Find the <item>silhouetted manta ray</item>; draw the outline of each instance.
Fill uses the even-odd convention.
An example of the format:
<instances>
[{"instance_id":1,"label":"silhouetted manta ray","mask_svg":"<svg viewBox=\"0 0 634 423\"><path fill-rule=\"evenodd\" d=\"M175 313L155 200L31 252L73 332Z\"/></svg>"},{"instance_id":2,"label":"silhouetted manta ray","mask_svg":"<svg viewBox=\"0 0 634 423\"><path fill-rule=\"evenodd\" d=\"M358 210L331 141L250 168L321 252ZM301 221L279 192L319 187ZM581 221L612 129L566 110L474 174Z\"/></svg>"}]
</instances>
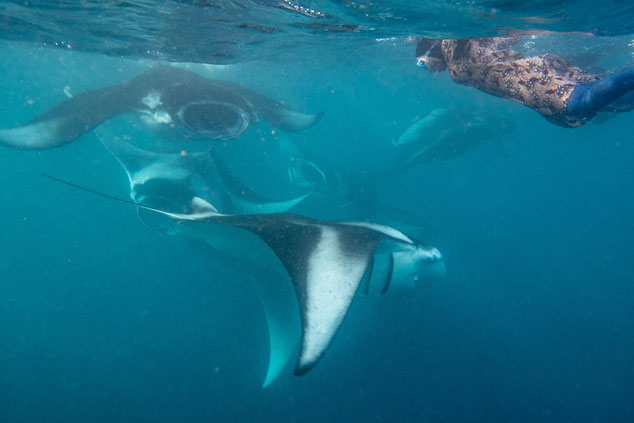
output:
<instances>
[{"instance_id":1,"label":"silhouetted manta ray","mask_svg":"<svg viewBox=\"0 0 634 423\"><path fill-rule=\"evenodd\" d=\"M21 126L0 130L0 144L19 149L45 149L63 145L80 137L111 117L129 112L139 112L146 123L158 129L175 132L179 139L232 139L237 137L261 117L283 131L296 131L304 129L316 123L321 115L306 114L294 111L254 91L231 82L207 79L187 70L171 66L159 65L121 84L82 92L68 99Z\"/></svg>"},{"instance_id":2,"label":"silhouetted manta ray","mask_svg":"<svg viewBox=\"0 0 634 423\"><path fill-rule=\"evenodd\" d=\"M193 199L190 214L172 213L93 191L44 174L56 181L112 199L134 205L176 219L184 234L198 238L210 246L229 255L250 261L263 257L268 260L276 257L286 270L294 288L301 318L301 337L300 350L294 373L302 376L316 365L325 352L342 322L356 292L384 294L402 288L415 286L417 281L443 276L445 269L441 254L437 249L427 246L395 229L386 226L364 222L351 222L321 221L290 213L235 215L220 214L212 205L197 197ZM292 354L296 341L286 341L271 347L271 356L264 386L270 384L278 375ZM269 331L274 330L281 338L285 333L285 326L292 324L282 319L272 320L278 327L272 327L268 316ZM275 292L268 294L268 299L276 300Z\"/></svg>"}]
</instances>

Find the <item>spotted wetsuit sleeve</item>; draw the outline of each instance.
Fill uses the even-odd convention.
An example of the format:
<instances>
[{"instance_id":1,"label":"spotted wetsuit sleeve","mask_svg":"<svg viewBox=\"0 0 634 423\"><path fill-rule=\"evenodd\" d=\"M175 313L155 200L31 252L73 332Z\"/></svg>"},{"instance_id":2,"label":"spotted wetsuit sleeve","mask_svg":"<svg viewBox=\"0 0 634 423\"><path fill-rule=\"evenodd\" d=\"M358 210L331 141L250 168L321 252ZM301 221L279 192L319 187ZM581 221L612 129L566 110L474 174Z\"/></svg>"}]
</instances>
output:
<instances>
[{"instance_id":1,"label":"spotted wetsuit sleeve","mask_svg":"<svg viewBox=\"0 0 634 423\"><path fill-rule=\"evenodd\" d=\"M553 55L526 57L506 47L517 42L516 38L478 38L447 40L442 41L441 47L451 78L458 83L471 86L487 93L523 104L537 111L550 121L563 127L577 127L586 123L582 119L565 114L567 101L575 86L593 81L599 78L567 63L562 59Z\"/></svg>"}]
</instances>

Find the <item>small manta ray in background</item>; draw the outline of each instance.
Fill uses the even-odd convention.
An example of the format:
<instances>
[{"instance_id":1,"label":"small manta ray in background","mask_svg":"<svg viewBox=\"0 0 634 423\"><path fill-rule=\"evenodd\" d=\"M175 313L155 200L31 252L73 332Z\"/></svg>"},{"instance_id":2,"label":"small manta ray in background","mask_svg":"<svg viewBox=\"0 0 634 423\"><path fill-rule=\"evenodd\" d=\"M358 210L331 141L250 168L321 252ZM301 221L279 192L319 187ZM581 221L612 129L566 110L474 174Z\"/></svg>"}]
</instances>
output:
<instances>
[{"instance_id":1,"label":"small manta ray in background","mask_svg":"<svg viewBox=\"0 0 634 423\"><path fill-rule=\"evenodd\" d=\"M89 90L75 95L21 126L0 130L0 144L18 149L43 149L61 146L77 139L110 118L127 112L137 112L148 126L166 136L174 137L179 140L227 140L236 138L261 117L283 131L298 131L308 128L320 119L321 113L315 115L296 112L273 100L247 88L228 81L210 80L188 70L164 65L158 65L132 79L117 85Z\"/></svg>"},{"instance_id":2,"label":"small manta ray in background","mask_svg":"<svg viewBox=\"0 0 634 423\"><path fill-rule=\"evenodd\" d=\"M393 141L393 145L400 155L393 171L398 171L415 165L432 163L449 160L459 156L475 148L490 139L494 141L499 153L505 154L506 146L506 139L513 131L515 126L513 121L498 114L464 108L450 107L435 109L409 126L398 139Z\"/></svg>"},{"instance_id":3,"label":"small manta ray in background","mask_svg":"<svg viewBox=\"0 0 634 423\"><path fill-rule=\"evenodd\" d=\"M226 255L251 263L281 264L290 278L296 296L279 295L279 286L265 286L258 291L266 315L270 339L269 367L263 386L267 386L276 379L290 359L300 338L300 350L294 373L299 376L304 374L314 367L324 354L341 324L357 292L382 294L416 286L420 282L444 277L445 264L437 248L429 247L391 227L364 222L321 221L291 213L273 213L238 215L221 214L209 203L198 197L193 198L189 213L173 213L104 194L46 175L42 175L61 183L163 215L175 220L181 234L199 241ZM292 301L299 310L301 334L294 329L298 326L282 301Z\"/></svg>"},{"instance_id":4,"label":"small manta ray in background","mask_svg":"<svg viewBox=\"0 0 634 423\"><path fill-rule=\"evenodd\" d=\"M475 109L452 107L436 108L414 122L397 138L390 142L390 152L386 151L383 164L377 167L351 168L348 162L338 161L303 145L286 139L281 139L280 146L289 157L288 178L292 185L325 195L345 204L355 211L357 218L375 220L377 211L376 187L407 169L413 167L452 160L476 148L489 140L494 142L498 154L506 155L507 138L514 131L515 125L513 121L501 115ZM386 222L385 212L390 208L380 207L380 221ZM417 220L408 219L401 221L413 223Z\"/></svg>"}]
</instances>

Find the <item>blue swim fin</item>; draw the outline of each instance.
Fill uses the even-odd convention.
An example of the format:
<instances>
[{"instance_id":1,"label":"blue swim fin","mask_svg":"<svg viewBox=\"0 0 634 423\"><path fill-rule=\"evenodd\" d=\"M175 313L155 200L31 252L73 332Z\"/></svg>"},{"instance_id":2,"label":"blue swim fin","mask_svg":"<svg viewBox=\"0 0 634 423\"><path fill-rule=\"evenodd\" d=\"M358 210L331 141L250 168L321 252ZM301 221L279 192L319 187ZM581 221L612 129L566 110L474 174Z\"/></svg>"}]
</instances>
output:
<instances>
[{"instance_id":1,"label":"blue swim fin","mask_svg":"<svg viewBox=\"0 0 634 423\"><path fill-rule=\"evenodd\" d=\"M634 97L628 94L634 89L634 68L630 68L608 78L577 86L568 99L567 110L570 115L577 116L585 119L589 119L596 115L599 111L607 107L614 102L621 102L620 99L627 94L625 100L634 101ZM626 111L631 110L632 106L628 108L621 104L619 104L619 111Z\"/></svg>"}]
</instances>

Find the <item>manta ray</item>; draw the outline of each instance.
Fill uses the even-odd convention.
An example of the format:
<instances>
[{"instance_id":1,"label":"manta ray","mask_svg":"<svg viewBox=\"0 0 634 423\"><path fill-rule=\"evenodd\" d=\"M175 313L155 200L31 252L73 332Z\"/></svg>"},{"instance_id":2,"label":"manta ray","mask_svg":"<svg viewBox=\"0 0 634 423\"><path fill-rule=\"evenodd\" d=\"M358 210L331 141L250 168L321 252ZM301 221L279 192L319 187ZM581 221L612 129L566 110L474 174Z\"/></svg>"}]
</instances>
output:
<instances>
[{"instance_id":1,"label":"manta ray","mask_svg":"<svg viewBox=\"0 0 634 423\"><path fill-rule=\"evenodd\" d=\"M382 165L373 168L355 169L345 166L320 152L312 150L298 143L285 139L281 140L280 146L289 157L288 179L291 184L342 200L350 205L360 218L368 217L367 212L376 208L374 198L377 181L384 181L397 175L406 169L416 166L451 160L475 148L489 140L493 140L500 153L504 153L506 146L506 138L515 129L513 121L497 114L453 106L445 108L436 108L411 124L400 136L389 143L390 152L386 152ZM384 212L380 220L385 221Z\"/></svg>"},{"instance_id":2,"label":"manta ray","mask_svg":"<svg viewBox=\"0 0 634 423\"><path fill-rule=\"evenodd\" d=\"M449 160L459 156L475 148L487 140L494 139L500 151L504 151L506 141L505 139L514 129L515 125L512 121L498 114L453 107L447 108L436 108L409 126L397 140L393 141L393 145L399 156L398 160L393 170L397 171L420 164L426 164Z\"/></svg>"},{"instance_id":3,"label":"manta ray","mask_svg":"<svg viewBox=\"0 0 634 423\"><path fill-rule=\"evenodd\" d=\"M196 197L220 204L223 210L244 214L280 212L287 211L303 200L310 192L285 200L272 200L243 185L210 150L205 152L169 153L158 153L162 145L153 140L153 151L136 145L129 140L115 135L105 127L98 127L93 132L104 146L118 161L125 171L129 181L130 197L134 203L159 208L165 211L191 213L191 198ZM269 366L263 386L268 386L282 371L294 349L301 331L294 293L282 266L271 266L269 262L277 260L274 256L260 253L235 256L216 249L194 231L186 230L173 219L163 214L137 207L138 215L143 223L165 235L181 235L198 248L215 256L223 254L226 262L242 275L258 296L266 318L270 343ZM222 241L223 246L233 245L232 249L240 248L229 233ZM216 237L222 236L222 228L216 228ZM263 262L268 262L268 266L262 266Z\"/></svg>"},{"instance_id":4,"label":"manta ray","mask_svg":"<svg viewBox=\"0 0 634 423\"><path fill-rule=\"evenodd\" d=\"M228 81L207 79L185 69L163 65L159 65L121 84L85 91L73 96L21 126L0 130L0 144L18 149L44 149L56 147L72 142L112 117L131 112L137 113L148 126L164 136L181 140L227 140L236 138L261 117L283 131L298 131L308 128L320 119L321 114L307 114L291 110L282 104L247 88Z\"/></svg>"},{"instance_id":5,"label":"manta ray","mask_svg":"<svg viewBox=\"0 0 634 423\"><path fill-rule=\"evenodd\" d=\"M311 190L289 199L272 199L246 186L230 172L220 158L213 154L212 149L201 152L162 153L155 151L162 146L154 141L152 150L135 145L129 140L115 135L104 127L94 129L94 133L107 150L115 157L126 173L129 183L130 197L135 203L154 207L173 212L188 212L192 197L198 197L215 204L217 209L236 214L286 212L311 194ZM173 235L173 220L161 218L159 214L139 208L137 213L143 222L167 235Z\"/></svg>"},{"instance_id":6,"label":"manta ray","mask_svg":"<svg viewBox=\"0 0 634 423\"><path fill-rule=\"evenodd\" d=\"M322 221L291 213L271 213L236 215L219 213L210 203L195 196L187 213L170 212L90 190L48 175L43 175L59 182L144 209L171 218L176 222L179 233L198 240L207 246L244 262L276 264L283 268L295 295L288 295L289 290L284 290L283 281L261 285L254 280L267 319L270 341L269 365L263 386L267 386L276 379L291 358L299 343L299 352L296 360L294 374L300 376L311 370L321 359L331 343L356 295L381 295L416 286L422 281L444 276L445 264L439 251L391 227L365 222L339 221ZM294 307L281 303L292 301ZM295 314L299 315L299 326L295 318Z\"/></svg>"}]
</instances>

